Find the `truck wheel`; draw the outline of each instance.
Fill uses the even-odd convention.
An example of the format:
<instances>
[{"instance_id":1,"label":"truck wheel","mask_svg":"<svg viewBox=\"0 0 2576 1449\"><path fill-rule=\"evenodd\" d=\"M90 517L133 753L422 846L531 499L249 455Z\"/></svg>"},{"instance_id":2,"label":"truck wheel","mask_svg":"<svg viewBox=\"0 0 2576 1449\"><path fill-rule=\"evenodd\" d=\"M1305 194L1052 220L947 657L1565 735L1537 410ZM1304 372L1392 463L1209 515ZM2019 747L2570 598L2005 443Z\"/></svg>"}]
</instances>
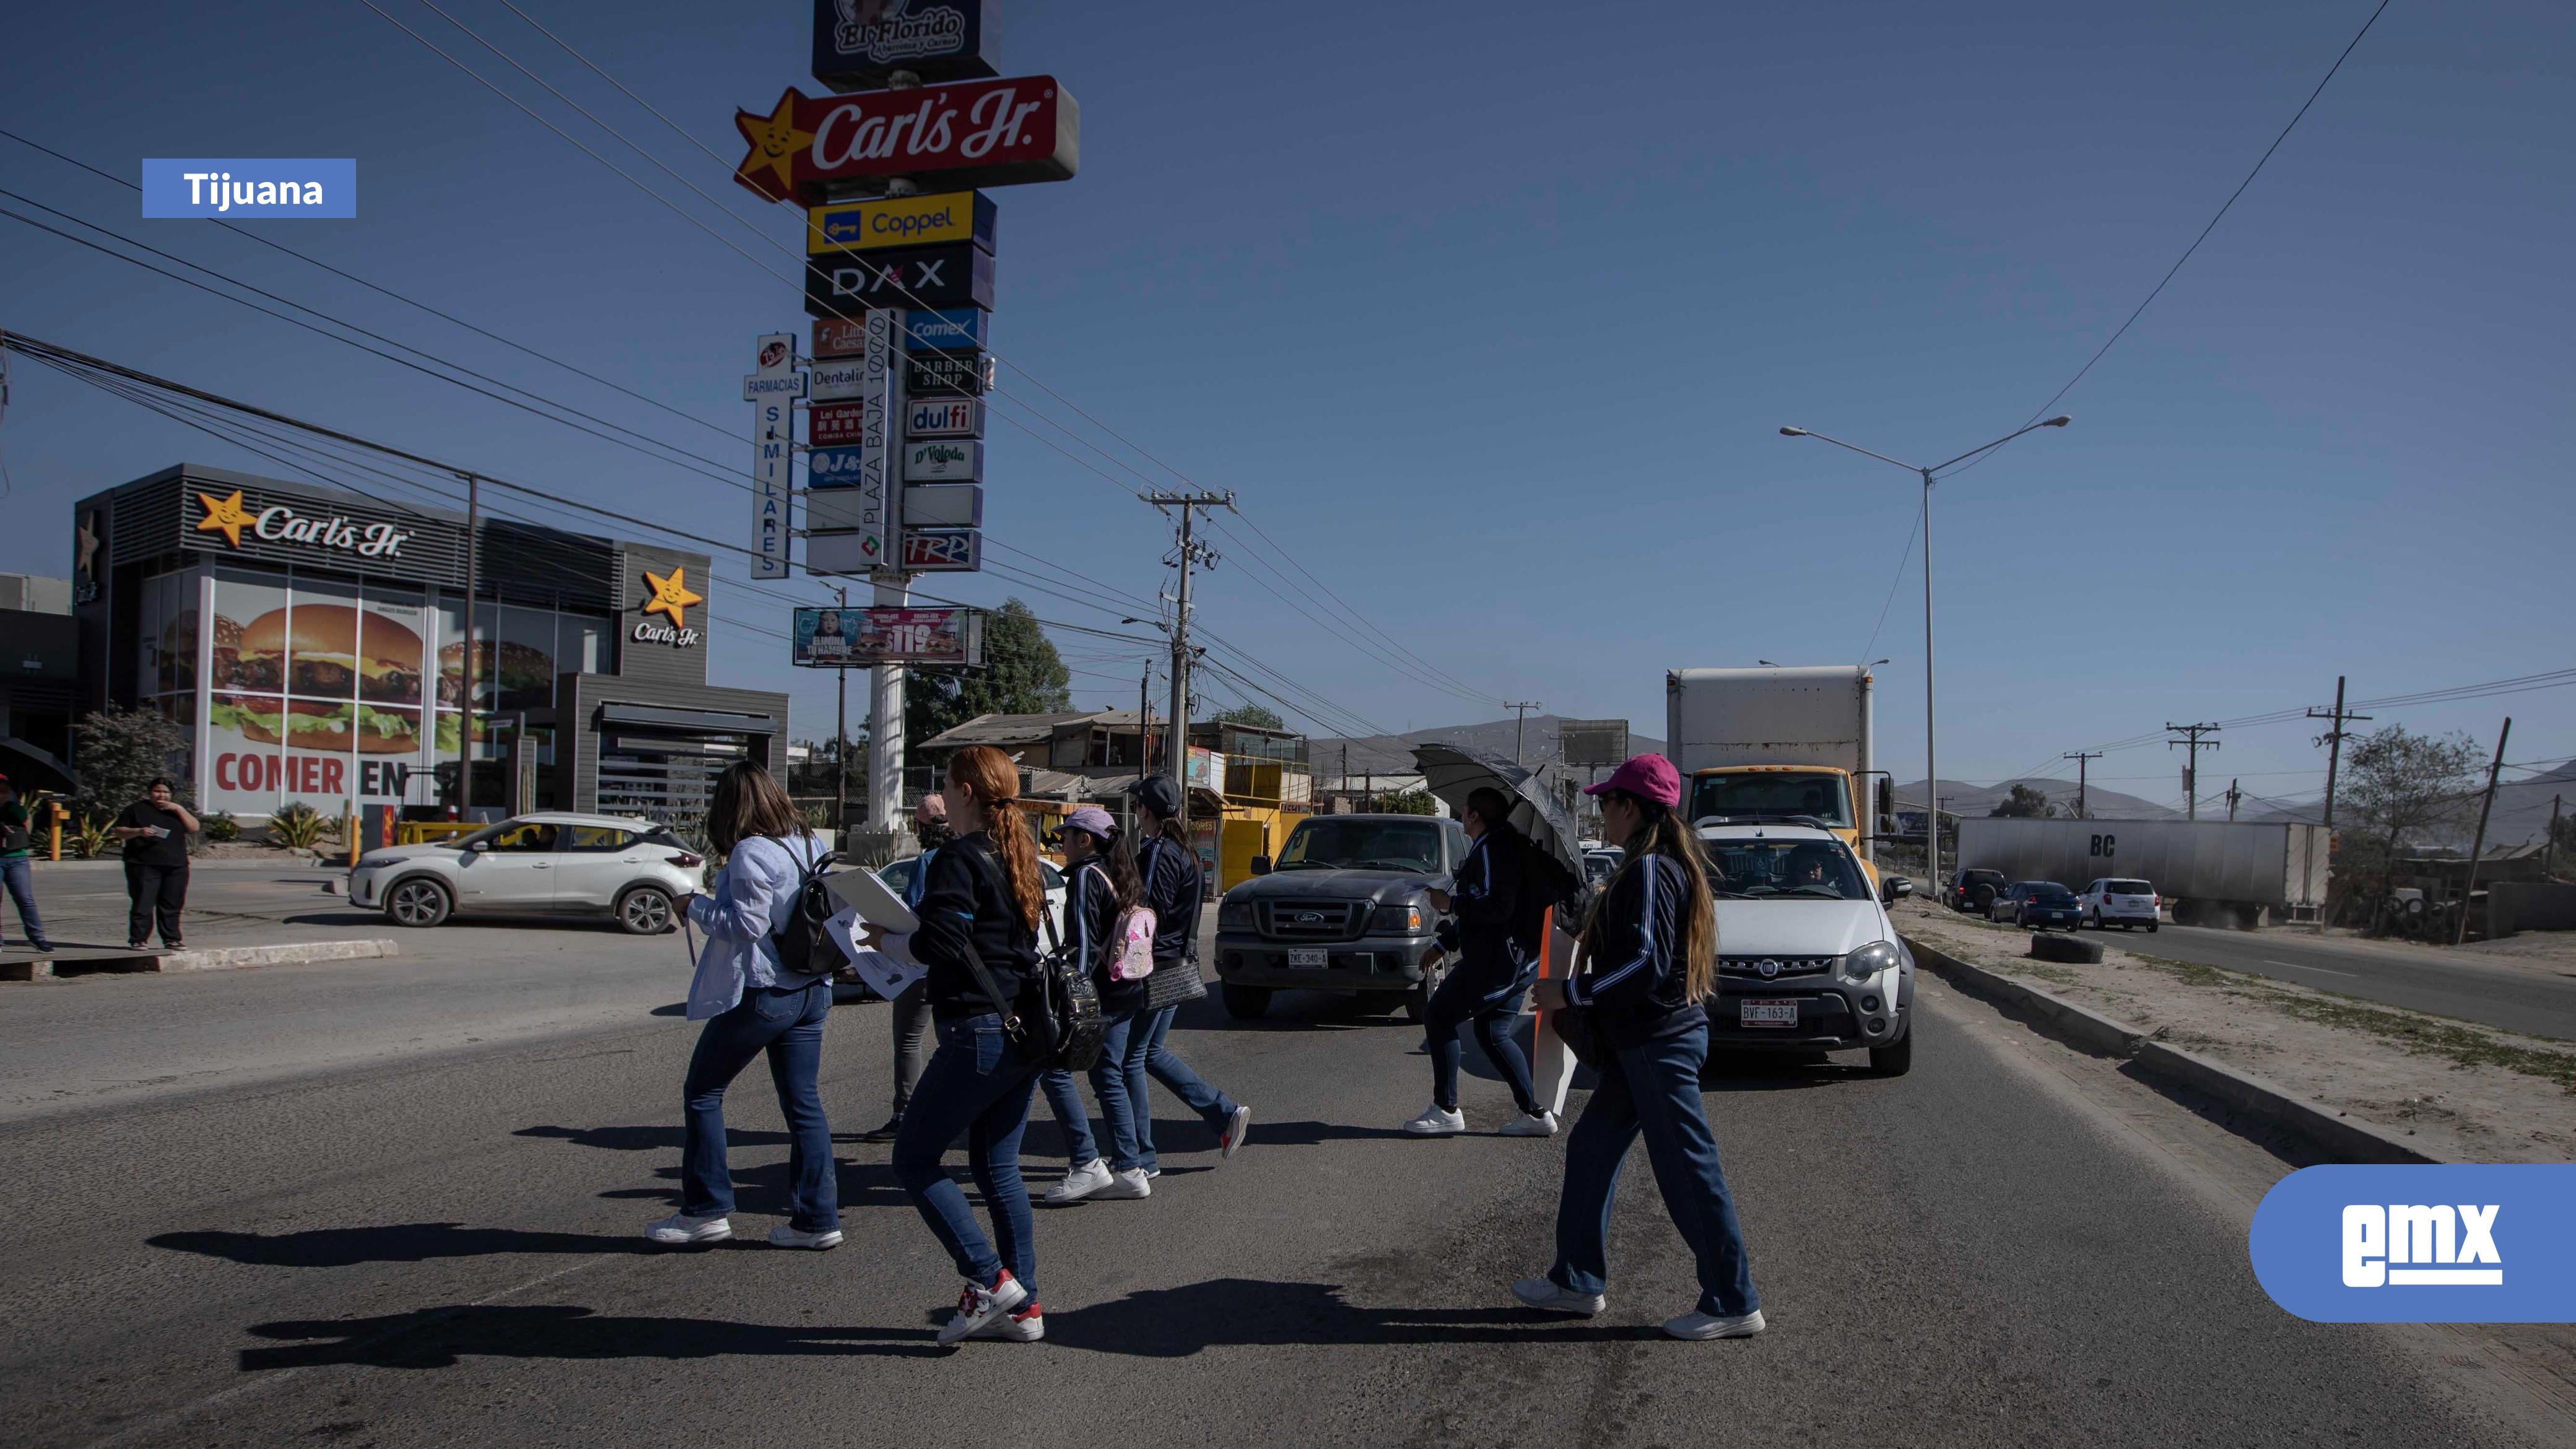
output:
<instances>
[{"instance_id":1,"label":"truck wheel","mask_svg":"<svg viewBox=\"0 0 2576 1449\"><path fill-rule=\"evenodd\" d=\"M1274 994L1271 988L1229 984L1221 985L1222 1002L1231 1017L1241 1020L1254 1020L1262 1018L1267 1012Z\"/></svg>"},{"instance_id":2,"label":"truck wheel","mask_svg":"<svg viewBox=\"0 0 2576 1449\"><path fill-rule=\"evenodd\" d=\"M425 876L413 876L397 883L386 895L384 909L389 918L398 925L421 928L438 926L447 919L452 909L452 898L446 888L435 879Z\"/></svg>"},{"instance_id":3,"label":"truck wheel","mask_svg":"<svg viewBox=\"0 0 2576 1449\"><path fill-rule=\"evenodd\" d=\"M1869 1071L1872 1076L1884 1078L1903 1076L1910 1070L1913 1039L1910 1028L1906 1035L1886 1047L1869 1048Z\"/></svg>"},{"instance_id":4,"label":"truck wheel","mask_svg":"<svg viewBox=\"0 0 2576 1449\"><path fill-rule=\"evenodd\" d=\"M2146 925L2145 929L2151 934L2156 932L2159 928L2159 922L2151 922Z\"/></svg>"}]
</instances>

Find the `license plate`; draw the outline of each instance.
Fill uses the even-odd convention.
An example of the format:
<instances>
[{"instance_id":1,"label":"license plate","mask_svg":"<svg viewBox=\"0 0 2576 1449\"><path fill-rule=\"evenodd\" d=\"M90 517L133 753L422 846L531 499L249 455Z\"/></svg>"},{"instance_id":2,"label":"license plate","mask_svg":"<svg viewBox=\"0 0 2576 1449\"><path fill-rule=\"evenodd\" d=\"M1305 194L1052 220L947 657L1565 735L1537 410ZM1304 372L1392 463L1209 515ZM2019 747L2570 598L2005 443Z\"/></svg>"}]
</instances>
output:
<instances>
[{"instance_id":1,"label":"license plate","mask_svg":"<svg viewBox=\"0 0 2576 1449\"><path fill-rule=\"evenodd\" d=\"M1739 1002L1739 1025L1747 1027L1796 1026L1798 1019L1798 1003L1794 1000L1744 1000Z\"/></svg>"},{"instance_id":2,"label":"license plate","mask_svg":"<svg viewBox=\"0 0 2576 1449\"><path fill-rule=\"evenodd\" d=\"M1292 968L1327 968L1329 964L1329 951L1322 948L1292 948L1287 951L1288 965Z\"/></svg>"}]
</instances>

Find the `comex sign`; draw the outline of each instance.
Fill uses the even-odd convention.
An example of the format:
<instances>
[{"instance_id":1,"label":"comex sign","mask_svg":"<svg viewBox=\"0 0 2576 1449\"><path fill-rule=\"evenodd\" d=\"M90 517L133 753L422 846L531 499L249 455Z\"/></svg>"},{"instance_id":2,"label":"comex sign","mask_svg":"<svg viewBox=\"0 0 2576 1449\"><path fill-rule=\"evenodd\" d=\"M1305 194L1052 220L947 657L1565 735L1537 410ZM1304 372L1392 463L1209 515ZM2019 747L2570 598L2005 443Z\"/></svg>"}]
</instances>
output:
<instances>
[{"instance_id":1,"label":"comex sign","mask_svg":"<svg viewBox=\"0 0 2576 1449\"><path fill-rule=\"evenodd\" d=\"M2249 1254L2259 1282L2278 1305L2301 1318L2322 1322L2576 1322L2576 1243L2563 1227L2576 1219L2576 1165L2443 1165L2413 1166L2327 1166L2302 1169L2276 1184L2258 1209L2249 1233Z\"/></svg>"}]
</instances>

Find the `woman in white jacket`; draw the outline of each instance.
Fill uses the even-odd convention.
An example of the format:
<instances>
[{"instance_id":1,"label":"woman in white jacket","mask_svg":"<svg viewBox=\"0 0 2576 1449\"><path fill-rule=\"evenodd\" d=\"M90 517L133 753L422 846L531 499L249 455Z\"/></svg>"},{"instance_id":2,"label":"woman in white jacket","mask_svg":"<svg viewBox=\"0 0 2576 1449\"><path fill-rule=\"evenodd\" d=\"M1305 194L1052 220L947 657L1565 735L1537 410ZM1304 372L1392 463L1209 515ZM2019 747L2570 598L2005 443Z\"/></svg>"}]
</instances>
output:
<instances>
[{"instance_id":1,"label":"woman in white jacket","mask_svg":"<svg viewBox=\"0 0 2576 1449\"><path fill-rule=\"evenodd\" d=\"M688 996L687 1018L706 1022L683 1084L685 1127L682 1210L645 1230L650 1241L674 1247L729 1239L733 1198L722 1109L724 1090L755 1056L766 1052L790 1138L789 1221L773 1229L768 1240L778 1246L829 1250L840 1243L835 1159L817 1084L823 1027L831 1002L830 974L790 974L779 957L774 934L788 922L806 874L825 860L829 846L806 831L789 798L762 766L745 761L726 768L711 794L707 829L712 844L730 857L711 893L689 897L686 918L706 936Z\"/></svg>"}]
</instances>

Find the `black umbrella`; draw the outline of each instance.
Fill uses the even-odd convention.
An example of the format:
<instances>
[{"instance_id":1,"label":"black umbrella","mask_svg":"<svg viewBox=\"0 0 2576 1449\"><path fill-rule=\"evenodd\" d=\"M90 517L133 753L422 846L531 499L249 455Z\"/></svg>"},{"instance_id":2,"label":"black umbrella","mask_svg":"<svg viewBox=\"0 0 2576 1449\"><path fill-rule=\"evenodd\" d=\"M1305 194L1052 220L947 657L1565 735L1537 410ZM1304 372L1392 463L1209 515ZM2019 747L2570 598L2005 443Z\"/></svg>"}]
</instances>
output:
<instances>
[{"instance_id":1,"label":"black umbrella","mask_svg":"<svg viewBox=\"0 0 2576 1449\"><path fill-rule=\"evenodd\" d=\"M15 737L0 736L0 774L6 774L22 796L37 790L69 793L78 789L77 776L69 767L48 752Z\"/></svg>"},{"instance_id":2,"label":"black umbrella","mask_svg":"<svg viewBox=\"0 0 2576 1449\"><path fill-rule=\"evenodd\" d=\"M1426 743L1413 746L1414 760L1430 792L1454 811L1464 811L1469 794L1479 788L1493 788L1514 801L1508 823L1565 870L1572 882L1585 880L1576 825L1564 806L1551 796L1532 771L1490 754L1445 743Z\"/></svg>"}]
</instances>

